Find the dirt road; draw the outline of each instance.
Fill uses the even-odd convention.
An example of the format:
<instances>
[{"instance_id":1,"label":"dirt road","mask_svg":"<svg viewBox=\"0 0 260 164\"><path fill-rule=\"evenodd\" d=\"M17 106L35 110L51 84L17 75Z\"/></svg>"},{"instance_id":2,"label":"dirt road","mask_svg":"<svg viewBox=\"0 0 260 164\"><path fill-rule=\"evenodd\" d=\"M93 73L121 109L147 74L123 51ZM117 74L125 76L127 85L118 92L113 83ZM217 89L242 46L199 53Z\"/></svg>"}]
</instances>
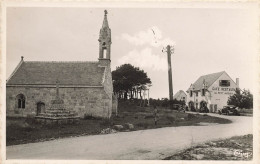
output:
<instances>
[{"instance_id":1,"label":"dirt road","mask_svg":"<svg viewBox=\"0 0 260 164\"><path fill-rule=\"evenodd\" d=\"M205 126L193 126L171 127L156 129L127 132L123 132L105 135L85 136L72 138L68 138L50 141L12 146L7 146L7 159L88 159L92 160L97 159L109 160L124 159L162 159L173 154L177 151L199 143L221 138L226 138L238 135L252 134L253 130L253 117L237 116L225 116L214 114L209 114L209 115L226 118L232 120L232 124L213 124L209 125L201 123Z\"/></svg>"}]
</instances>

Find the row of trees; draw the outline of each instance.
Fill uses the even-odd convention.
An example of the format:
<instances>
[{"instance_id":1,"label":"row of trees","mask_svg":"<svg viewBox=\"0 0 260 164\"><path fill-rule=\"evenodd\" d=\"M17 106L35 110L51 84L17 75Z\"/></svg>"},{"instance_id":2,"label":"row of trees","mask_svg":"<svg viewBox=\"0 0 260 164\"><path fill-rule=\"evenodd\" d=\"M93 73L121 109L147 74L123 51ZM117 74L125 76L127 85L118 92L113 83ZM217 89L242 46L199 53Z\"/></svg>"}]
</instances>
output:
<instances>
[{"instance_id":1,"label":"row of trees","mask_svg":"<svg viewBox=\"0 0 260 164\"><path fill-rule=\"evenodd\" d=\"M114 92L118 97L119 99L123 98L126 99L130 98L131 99L135 98L139 99L138 98L142 99L142 91L143 91L148 88L146 87L151 84L151 81L149 77L148 79L147 73L137 67L135 67L130 64L125 64L116 68L116 70L112 71L112 78L113 82Z\"/></svg>"},{"instance_id":2,"label":"row of trees","mask_svg":"<svg viewBox=\"0 0 260 164\"><path fill-rule=\"evenodd\" d=\"M230 96L227 103L229 104L227 105L234 105L240 108L252 109L253 107L253 95L249 92L251 91L247 90L243 89L245 90L236 90L236 93L234 95Z\"/></svg>"}]
</instances>

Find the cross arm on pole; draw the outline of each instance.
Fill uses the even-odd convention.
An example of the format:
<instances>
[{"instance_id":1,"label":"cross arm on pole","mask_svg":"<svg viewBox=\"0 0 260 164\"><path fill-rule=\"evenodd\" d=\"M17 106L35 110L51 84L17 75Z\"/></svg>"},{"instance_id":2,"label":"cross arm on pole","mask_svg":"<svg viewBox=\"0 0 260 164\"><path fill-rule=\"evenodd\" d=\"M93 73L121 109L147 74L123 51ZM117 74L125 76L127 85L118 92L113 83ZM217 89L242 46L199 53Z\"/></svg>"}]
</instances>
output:
<instances>
[{"instance_id":1,"label":"cross arm on pole","mask_svg":"<svg viewBox=\"0 0 260 164\"><path fill-rule=\"evenodd\" d=\"M165 47L163 47L162 51L163 53L166 52L171 54L174 53L174 46L168 45Z\"/></svg>"}]
</instances>

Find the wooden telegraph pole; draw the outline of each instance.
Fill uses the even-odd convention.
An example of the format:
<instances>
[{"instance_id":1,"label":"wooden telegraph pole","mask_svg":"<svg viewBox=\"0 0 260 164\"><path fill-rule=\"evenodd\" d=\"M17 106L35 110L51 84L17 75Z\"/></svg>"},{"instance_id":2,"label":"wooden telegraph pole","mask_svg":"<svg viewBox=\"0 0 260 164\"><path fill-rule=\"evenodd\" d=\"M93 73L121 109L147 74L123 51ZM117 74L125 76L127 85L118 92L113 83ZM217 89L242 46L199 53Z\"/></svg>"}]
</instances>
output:
<instances>
[{"instance_id":1,"label":"wooden telegraph pole","mask_svg":"<svg viewBox=\"0 0 260 164\"><path fill-rule=\"evenodd\" d=\"M173 97L173 93L172 78L172 74L171 59L171 54L174 53L174 47L169 45L167 45L166 48L163 48L162 52L167 52L168 62L168 72L169 88L169 92L170 106L171 110L173 107L173 103L172 105Z\"/></svg>"}]
</instances>

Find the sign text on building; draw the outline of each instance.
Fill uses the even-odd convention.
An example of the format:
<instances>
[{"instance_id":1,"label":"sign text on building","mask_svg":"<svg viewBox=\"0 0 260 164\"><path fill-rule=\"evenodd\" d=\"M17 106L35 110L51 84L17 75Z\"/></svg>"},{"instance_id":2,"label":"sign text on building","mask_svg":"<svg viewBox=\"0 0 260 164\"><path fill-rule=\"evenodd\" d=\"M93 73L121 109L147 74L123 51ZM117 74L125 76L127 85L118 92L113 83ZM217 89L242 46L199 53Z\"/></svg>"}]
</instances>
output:
<instances>
[{"instance_id":1,"label":"sign text on building","mask_svg":"<svg viewBox=\"0 0 260 164\"><path fill-rule=\"evenodd\" d=\"M214 91L214 94L224 94L233 95L236 89L235 88L231 88L219 87L212 87L212 91Z\"/></svg>"}]
</instances>

